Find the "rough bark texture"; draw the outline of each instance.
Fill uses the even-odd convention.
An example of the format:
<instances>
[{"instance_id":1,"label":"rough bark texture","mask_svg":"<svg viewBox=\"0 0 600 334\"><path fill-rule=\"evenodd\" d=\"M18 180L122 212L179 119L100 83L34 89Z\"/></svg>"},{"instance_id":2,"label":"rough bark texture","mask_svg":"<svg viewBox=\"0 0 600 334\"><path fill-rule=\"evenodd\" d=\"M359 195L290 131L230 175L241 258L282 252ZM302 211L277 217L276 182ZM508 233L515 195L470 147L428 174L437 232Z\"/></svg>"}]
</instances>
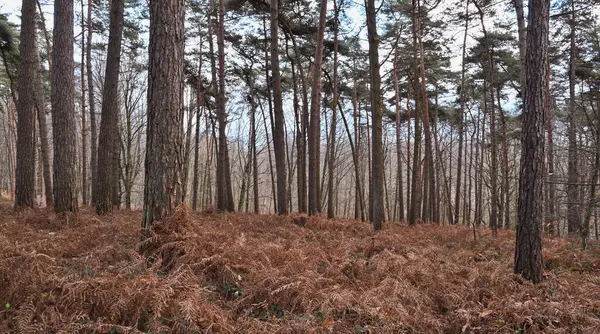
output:
<instances>
[{"instance_id":1,"label":"rough bark texture","mask_svg":"<svg viewBox=\"0 0 600 334\"><path fill-rule=\"evenodd\" d=\"M286 156L283 107L282 102L282 94L280 70L279 59L278 17L279 12L278 7L278 0L271 0L270 16L271 22L270 26L271 46L271 66L273 90L274 124L273 141L274 147L277 182L277 213L281 215L288 213L288 201L286 200L287 186Z\"/></svg>"},{"instance_id":2,"label":"rough bark texture","mask_svg":"<svg viewBox=\"0 0 600 334\"><path fill-rule=\"evenodd\" d=\"M28 207L33 207L35 194L35 88L35 80L38 66L37 62L36 27L36 0L24 0L22 5L21 22L20 43L19 47L20 55L18 86L19 97L17 105L17 144L16 167L15 208Z\"/></svg>"},{"instance_id":3,"label":"rough bark texture","mask_svg":"<svg viewBox=\"0 0 600 334\"><path fill-rule=\"evenodd\" d=\"M371 79L372 128L372 197L370 213L375 232L381 229L385 220L384 203L384 161L382 139L382 120L381 91L380 87L381 83L378 51L379 37L377 33L376 18L376 9L374 0L368 0L366 11L369 46L369 59Z\"/></svg>"},{"instance_id":4,"label":"rough bark texture","mask_svg":"<svg viewBox=\"0 0 600 334\"><path fill-rule=\"evenodd\" d=\"M113 0L111 4L110 17L110 27L106 70L103 91L102 116L100 126L100 134L98 150L97 186L96 210L97 214L101 215L111 211L113 204L113 191L114 183L119 180L114 180L114 171L119 169L114 159L115 151L119 149L118 142L114 139L118 138L118 84L119 76L122 33L123 31L124 0Z\"/></svg>"},{"instance_id":5,"label":"rough bark texture","mask_svg":"<svg viewBox=\"0 0 600 334\"><path fill-rule=\"evenodd\" d=\"M219 0L219 14L217 38L218 58L219 67L218 74L219 86L217 102L217 111L219 127L219 136L218 140L219 146L217 164L217 208L222 211L234 212L234 206L231 183L231 178L229 162L228 146L226 132L226 125L227 121L226 112L225 83L225 73L224 28L224 0Z\"/></svg>"},{"instance_id":6,"label":"rough bark texture","mask_svg":"<svg viewBox=\"0 0 600 334\"><path fill-rule=\"evenodd\" d=\"M545 114L547 69L546 64L548 57L549 9L549 0L529 0L529 30L527 38L526 71L526 83L524 95L527 112L524 114L523 125L521 163L519 183L518 214L518 223L516 240L514 272L535 283L541 282L543 270L542 261L542 215L544 168Z\"/></svg>"},{"instance_id":7,"label":"rough bark texture","mask_svg":"<svg viewBox=\"0 0 600 334\"><path fill-rule=\"evenodd\" d=\"M51 95L54 155L54 210L59 213L69 211L74 212L78 210L76 175L77 171L76 128L74 104L74 48L73 41L74 5L73 0L56 0L54 4L54 22L53 39L54 43L52 55Z\"/></svg>"},{"instance_id":8,"label":"rough bark texture","mask_svg":"<svg viewBox=\"0 0 600 334\"><path fill-rule=\"evenodd\" d=\"M168 6L162 1L150 0L150 28L148 86L147 145L145 167L144 205L142 220L142 229L144 233L149 229L154 221L160 220L172 212L179 203L180 197L178 196L181 179L182 159L182 112L184 33L185 0L174 0Z\"/></svg>"},{"instance_id":9,"label":"rough bark texture","mask_svg":"<svg viewBox=\"0 0 600 334\"><path fill-rule=\"evenodd\" d=\"M309 164L308 197L308 208L309 214L313 215L320 212L320 191L319 187L320 175L320 137L321 139L320 126L321 84L321 72L323 53L325 27L326 23L327 1L322 1L320 11L320 21L315 56L315 63L313 69L313 83L311 93L311 105L308 142Z\"/></svg>"}]
</instances>

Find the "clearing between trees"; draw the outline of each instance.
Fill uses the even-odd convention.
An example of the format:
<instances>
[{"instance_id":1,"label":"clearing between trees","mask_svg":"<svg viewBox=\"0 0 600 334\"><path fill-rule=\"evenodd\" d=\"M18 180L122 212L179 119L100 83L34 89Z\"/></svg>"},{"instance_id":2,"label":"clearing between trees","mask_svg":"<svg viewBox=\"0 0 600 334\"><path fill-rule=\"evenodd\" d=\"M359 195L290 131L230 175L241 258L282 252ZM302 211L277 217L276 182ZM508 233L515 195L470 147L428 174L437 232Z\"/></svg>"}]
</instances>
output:
<instances>
[{"instance_id":1,"label":"clearing between trees","mask_svg":"<svg viewBox=\"0 0 600 334\"><path fill-rule=\"evenodd\" d=\"M403 223L388 223L375 235L370 224L346 219L327 220L320 217L201 213L179 207L169 219L154 224L154 233L147 243L140 245L140 212L120 211L102 217L96 216L90 208L83 208L77 216L58 216L49 210L38 209L15 213L10 203L0 205L0 332L7 333L409 333L600 333L600 246L593 245L583 253L567 239L557 238L544 239L545 280L536 286L513 273L514 231L500 231L495 239L488 230L478 230L479 243L473 244L473 231L467 227L424 224L411 228ZM151 255L149 261L138 253L141 245Z\"/></svg>"}]
</instances>

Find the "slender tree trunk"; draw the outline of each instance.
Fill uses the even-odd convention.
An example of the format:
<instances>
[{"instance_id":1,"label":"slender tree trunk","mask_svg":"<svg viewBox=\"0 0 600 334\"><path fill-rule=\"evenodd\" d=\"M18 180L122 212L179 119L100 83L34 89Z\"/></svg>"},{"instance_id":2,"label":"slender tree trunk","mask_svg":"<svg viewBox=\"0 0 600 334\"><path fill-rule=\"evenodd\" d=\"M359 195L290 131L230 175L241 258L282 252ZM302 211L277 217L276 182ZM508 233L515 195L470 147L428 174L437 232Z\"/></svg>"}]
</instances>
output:
<instances>
[{"instance_id":1,"label":"slender tree trunk","mask_svg":"<svg viewBox=\"0 0 600 334\"><path fill-rule=\"evenodd\" d=\"M466 98L465 74L466 74L466 46L469 23L469 0L465 1L465 24L462 48L462 57L461 64L462 68L461 73L460 100L460 114L458 120L458 131L459 135L458 144L457 171L457 175L455 192L454 203L454 211L453 224L459 224L461 187L463 186L461 176L464 139L464 121Z\"/></svg>"},{"instance_id":2,"label":"slender tree trunk","mask_svg":"<svg viewBox=\"0 0 600 334\"><path fill-rule=\"evenodd\" d=\"M86 63L88 82L88 89L87 91L88 95L90 119L91 142L90 149L91 188L91 204L96 206L97 200L97 146L98 140L96 116L95 94L93 82L92 78L93 78L91 53L93 36L92 9L92 0L88 0L87 27Z\"/></svg>"},{"instance_id":3,"label":"slender tree trunk","mask_svg":"<svg viewBox=\"0 0 600 334\"><path fill-rule=\"evenodd\" d=\"M227 137L226 132L226 110L225 87L225 57L224 34L224 0L219 0L217 43L219 68L218 73L218 85L219 87L217 99L217 114L219 126L219 146L217 164L217 189L218 197L217 206L220 211L228 211L232 212L235 211L230 178L231 178L229 162Z\"/></svg>"},{"instance_id":4,"label":"slender tree trunk","mask_svg":"<svg viewBox=\"0 0 600 334\"><path fill-rule=\"evenodd\" d=\"M193 189L192 200L192 209L197 210L198 203L199 181L199 160L200 138L200 130L201 108L203 100L202 79L202 38L200 38L199 46L198 65L197 83L196 92L196 103L197 105L196 114L195 143L194 160Z\"/></svg>"},{"instance_id":5,"label":"slender tree trunk","mask_svg":"<svg viewBox=\"0 0 600 334\"><path fill-rule=\"evenodd\" d=\"M558 227L556 213L556 189L554 171L554 150L553 131L554 129L553 114L551 106L550 80L550 62L549 59L546 65L547 69L546 90L547 135L548 148L547 158L548 168L547 172L548 178L548 182L547 186L548 190L548 199L546 202L548 203L547 222L551 234L556 235L559 229Z\"/></svg>"},{"instance_id":6,"label":"slender tree trunk","mask_svg":"<svg viewBox=\"0 0 600 334\"><path fill-rule=\"evenodd\" d=\"M568 168L567 191L567 209L568 231L569 235L575 234L579 231L581 223L581 218L579 210L579 188L577 184L579 176L578 165L577 133L575 116L576 106L575 96L576 74L575 75L577 57L576 44L574 0L571 0L571 10L572 10L570 22L570 47L569 70L569 92L568 115L567 119L568 127Z\"/></svg>"},{"instance_id":7,"label":"slender tree trunk","mask_svg":"<svg viewBox=\"0 0 600 334\"><path fill-rule=\"evenodd\" d=\"M398 80L398 66L397 62L398 58L398 46L395 47L394 54L394 84L395 98L396 120L396 140L397 170L396 180L397 190L397 204L394 204L394 211L398 210L398 215L394 214L394 218L397 220L404 220L405 217L404 212L405 211L403 197L404 192L403 187L403 176L401 156L402 155L401 134L400 100L399 95L400 94ZM407 120L407 123L410 127L410 120Z\"/></svg>"},{"instance_id":8,"label":"slender tree trunk","mask_svg":"<svg viewBox=\"0 0 600 334\"><path fill-rule=\"evenodd\" d=\"M331 143L331 147L329 159L328 197L328 218L331 219L335 217L334 198L335 163L336 147L336 135L337 112L336 107L338 103L338 50L339 10L337 0L334 0L334 54L333 77L333 93L332 108L331 131L330 137Z\"/></svg>"},{"instance_id":9,"label":"slender tree trunk","mask_svg":"<svg viewBox=\"0 0 600 334\"><path fill-rule=\"evenodd\" d=\"M421 85L421 96L423 100L423 122L425 138L425 159L423 171L424 184L425 184L423 200L423 219L428 222L431 218L431 210L432 199L435 193L435 177L432 144L432 139L430 123L428 96L426 88L426 82L424 62L424 51L422 37L422 9L420 0L418 2L418 22L417 33L419 50Z\"/></svg>"},{"instance_id":10,"label":"slender tree trunk","mask_svg":"<svg viewBox=\"0 0 600 334\"><path fill-rule=\"evenodd\" d=\"M282 98L282 93L279 60L279 54L278 17L279 13L278 4L278 0L271 0L270 13L271 24L270 25L271 47L271 68L273 87L274 125L273 139L277 179L277 214L284 215L288 213L288 203L286 199L287 189L286 162L285 146L286 136L284 129L284 120Z\"/></svg>"},{"instance_id":11,"label":"slender tree trunk","mask_svg":"<svg viewBox=\"0 0 600 334\"><path fill-rule=\"evenodd\" d=\"M308 211L311 216L321 211L320 208L321 198L319 186L320 176L320 129L321 81L321 71L323 56L324 39L326 22L327 5L327 1L321 1L320 7L319 30L318 32L315 56L315 61L313 69L313 83L311 93L311 105L309 131L308 141L309 161L308 201Z\"/></svg>"},{"instance_id":12,"label":"slender tree trunk","mask_svg":"<svg viewBox=\"0 0 600 334\"><path fill-rule=\"evenodd\" d=\"M53 205L53 198L52 175L50 160L50 149L49 145L47 121L46 117L44 89L42 68L39 62L38 54L36 54L38 72L35 81L37 86L35 90L36 94L36 111L40 136L40 143L42 164L43 168L44 190L47 206Z\"/></svg>"},{"instance_id":13,"label":"slender tree trunk","mask_svg":"<svg viewBox=\"0 0 600 334\"><path fill-rule=\"evenodd\" d=\"M375 232L382 229L385 220L384 203L383 199L384 193L384 162L382 142L382 130L381 81L379 69L380 68L378 52L379 42L379 37L377 33L376 14L375 0L367 0L366 14L369 46L369 59L371 82L371 108L373 121L372 122L372 183L371 189L372 191L371 214L370 218L373 224Z\"/></svg>"},{"instance_id":14,"label":"slender tree trunk","mask_svg":"<svg viewBox=\"0 0 600 334\"><path fill-rule=\"evenodd\" d=\"M549 8L549 0L529 0L529 24L530 30L527 37L526 74L526 84L524 91L525 102L527 111L524 115L523 124L521 163L519 183L518 218L518 224L516 240L514 272L535 283L541 282L543 276L542 253L542 241L541 237L542 229L543 193L544 145L545 107L547 71L546 63L548 58Z\"/></svg>"},{"instance_id":15,"label":"slender tree trunk","mask_svg":"<svg viewBox=\"0 0 600 334\"><path fill-rule=\"evenodd\" d=\"M182 114L184 38L185 1L181 0L173 0L168 7L162 1L150 0L150 30L148 84L147 142L145 170L144 205L142 217L142 231L145 236L154 222L162 219L171 213L180 202L179 190L181 180L182 158Z\"/></svg>"},{"instance_id":16,"label":"slender tree trunk","mask_svg":"<svg viewBox=\"0 0 600 334\"><path fill-rule=\"evenodd\" d=\"M83 205L89 204L88 200L87 157L87 134L86 111L86 93L85 76L86 78L85 69L85 52L86 48L85 43L85 33L86 27L85 22L85 18L83 14L84 10L84 3L83 0L81 2L81 31L82 29L81 38L81 62L80 66L81 82L81 113L82 123L81 127L82 145L82 199Z\"/></svg>"},{"instance_id":17,"label":"slender tree trunk","mask_svg":"<svg viewBox=\"0 0 600 334\"><path fill-rule=\"evenodd\" d=\"M254 213L259 215L260 211L259 202L258 165L257 155L256 134L257 130L256 119L256 103L252 97L251 103L252 107L251 114L251 141L252 157L253 169L252 167L253 175L253 195Z\"/></svg>"},{"instance_id":18,"label":"slender tree trunk","mask_svg":"<svg viewBox=\"0 0 600 334\"><path fill-rule=\"evenodd\" d=\"M19 97L17 105L17 146L15 200L15 208L33 207L35 194L35 88L38 66L37 57L36 0L23 0L21 12L21 25L19 51L20 55L18 85L19 91Z\"/></svg>"},{"instance_id":19,"label":"slender tree trunk","mask_svg":"<svg viewBox=\"0 0 600 334\"><path fill-rule=\"evenodd\" d=\"M118 185L118 173L116 181L114 171L118 169L118 157L115 162L115 154L119 151L120 147L117 140L118 136L118 110L119 106L118 101L119 96L118 87L121 53L121 43L123 30L124 10L124 0L113 0L111 4L110 13L110 27L106 71L103 92L102 114L100 128L100 134L98 152L97 185L96 211L98 215L103 215L111 211L114 204L114 189L115 181Z\"/></svg>"}]
</instances>

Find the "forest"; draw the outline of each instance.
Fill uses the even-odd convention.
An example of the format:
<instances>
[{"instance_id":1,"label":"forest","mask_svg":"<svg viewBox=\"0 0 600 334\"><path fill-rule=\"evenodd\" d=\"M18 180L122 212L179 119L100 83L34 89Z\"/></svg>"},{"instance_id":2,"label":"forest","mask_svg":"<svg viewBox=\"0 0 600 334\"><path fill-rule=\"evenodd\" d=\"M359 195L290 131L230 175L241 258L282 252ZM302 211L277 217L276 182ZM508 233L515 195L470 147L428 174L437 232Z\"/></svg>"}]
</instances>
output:
<instances>
[{"instance_id":1,"label":"forest","mask_svg":"<svg viewBox=\"0 0 600 334\"><path fill-rule=\"evenodd\" d=\"M0 332L15 333L600 333L600 0L212 0L6 0L0 3L0 157L0 238Z\"/></svg>"}]
</instances>

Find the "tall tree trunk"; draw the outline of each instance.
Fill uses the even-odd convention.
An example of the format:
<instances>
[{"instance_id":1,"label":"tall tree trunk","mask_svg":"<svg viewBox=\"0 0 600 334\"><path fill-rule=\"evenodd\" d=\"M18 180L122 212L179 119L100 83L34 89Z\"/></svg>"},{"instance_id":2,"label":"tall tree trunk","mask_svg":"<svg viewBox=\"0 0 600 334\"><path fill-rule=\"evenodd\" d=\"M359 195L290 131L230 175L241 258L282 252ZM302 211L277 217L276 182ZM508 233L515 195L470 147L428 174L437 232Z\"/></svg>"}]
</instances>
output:
<instances>
[{"instance_id":1,"label":"tall tree trunk","mask_svg":"<svg viewBox=\"0 0 600 334\"><path fill-rule=\"evenodd\" d=\"M21 15L21 25L19 51L20 55L18 84L19 96L17 107L17 148L16 171L15 204L15 208L33 207L35 195L35 96L37 71L38 67L37 54L36 4L34 0L23 0Z\"/></svg>"},{"instance_id":2,"label":"tall tree trunk","mask_svg":"<svg viewBox=\"0 0 600 334\"><path fill-rule=\"evenodd\" d=\"M281 81L280 73L279 56L278 15L279 15L278 0L271 0L270 13L270 22L271 50L270 54L271 58L271 68L273 88L274 126L273 139L277 179L277 214L284 215L288 213L288 203L286 199L287 190L286 161L286 151L285 147L286 137L284 129L284 122Z\"/></svg>"},{"instance_id":3,"label":"tall tree trunk","mask_svg":"<svg viewBox=\"0 0 600 334\"><path fill-rule=\"evenodd\" d=\"M529 32L527 37L526 72L526 84L524 91L525 102L527 111L524 115L523 124L521 163L519 183L518 218L518 224L516 240L514 272L535 283L540 282L543 277L542 254L542 242L541 237L542 229L543 193L544 145L545 107L547 71L546 63L548 58L549 8L549 0L529 0Z\"/></svg>"},{"instance_id":4,"label":"tall tree trunk","mask_svg":"<svg viewBox=\"0 0 600 334\"><path fill-rule=\"evenodd\" d=\"M463 186L461 177L464 139L464 121L466 98L465 74L466 74L466 46L469 23L469 0L465 1L465 25L462 48L461 71L460 102L460 114L458 120L458 129L459 135L458 144L457 173L454 203L454 211L453 224L459 224L460 210L460 203L461 187Z\"/></svg>"},{"instance_id":5,"label":"tall tree trunk","mask_svg":"<svg viewBox=\"0 0 600 334\"><path fill-rule=\"evenodd\" d=\"M398 66L397 62L398 58L398 47L397 44L394 53L394 83L395 99L396 121L396 144L397 166L397 173L396 177L397 189L397 204L394 205L394 211L398 210L398 214L394 214L394 218L397 220L404 220L405 216L404 211L405 210L403 196L404 192L403 187L403 176L401 156L402 155L401 134L401 118L400 112L401 112L399 95L400 95L398 80ZM407 120L408 127L410 127L410 119Z\"/></svg>"},{"instance_id":6,"label":"tall tree trunk","mask_svg":"<svg viewBox=\"0 0 600 334\"><path fill-rule=\"evenodd\" d=\"M37 87L34 91L36 94L36 111L40 136L40 143L42 164L43 168L44 192L46 199L46 205L48 206L53 205L53 198L52 175L50 160L50 153L45 105L45 98L43 78L43 69L40 64L37 52L36 54L37 74L35 81Z\"/></svg>"},{"instance_id":7,"label":"tall tree trunk","mask_svg":"<svg viewBox=\"0 0 600 334\"><path fill-rule=\"evenodd\" d=\"M579 231L581 223L581 218L579 210L579 186L577 185L579 176L578 167L579 160L577 145L577 135L575 115L576 107L575 96L576 74L575 75L577 57L576 44L574 0L571 0L570 37L569 77L569 92L568 115L567 119L568 127L568 169L567 192L567 209L568 231L569 235L575 234Z\"/></svg>"},{"instance_id":8,"label":"tall tree trunk","mask_svg":"<svg viewBox=\"0 0 600 334\"><path fill-rule=\"evenodd\" d=\"M118 87L121 53L121 45L123 29L124 13L124 0L113 0L111 4L110 13L110 27L106 71L103 92L102 114L100 126L100 134L98 152L97 185L96 212L100 215L104 215L112 210L114 197L114 189L115 181L118 185L118 173L116 181L114 170L118 170L118 158L115 162L115 152L119 151L120 147L117 140L118 136L118 110L119 106L118 101L119 96Z\"/></svg>"},{"instance_id":9,"label":"tall tree trunk","mask_svg":"<svg viewBox=\"0 0 600 334\"><path fill-rule=\"evenodd\" d=\"M82 199L83 205L89 204L88 200L87 157L87 134L86 111L86 89L85 80L86 76L85 71L85 52L86 48L85 43L85 31L86 29L84 11L84 3L83 0L81 2L81 31L82 29L81 38L81 62L80 66L81 82L81 117L82 121L81 125L82 147L81 154L82 152L82 173L81 177L82 185ZM91 80L89 76L87 80Z\"/></svg>"},{"instance_id":10,"label":"tall tree trunk","mask_svg":"<svg viewBox=\"0 0 600 334\"><path fill-rule=\"evenodd\" d=\"M192 204L192 209L197 211L198 203L199 179L199 168L200 130L201 108L203 100L202 79L202 38L200 38L199 46L198 65L197 83L196 92L196 117L195 140L194 163L193 185Z\"/></svg>"},{"instance_id":11,"label":"tall tree trunk","mask_svg":"<svg viewBox=\"0 0 600 334\"><path fill-rule=\"evenodd\" d=\"M371 214L370 218L373 224L375 232L382 229L385 220L384 203L384 162L382 142L382 126L381 85L379 58L378 52L379 38L377 32L376 9L374 0L367 0L366 16L369 45L369 59L371 82L371 96L372 128L372 189Z\"/></svg>"},{"instance_id":12,"label":"tall tree trunk","mask_svg":"<svg viewBox=\"0 0 600 334\"><path fill-rule=\"evenodd\" d=\"M365 209L363 188L361 184L360 161L360 124L358 106L357 79L355 74L353 77L353 116L354 136L356 143L356 148L351 150L353 151L353 159L355 171L355 219L365 220ZM351 147L352 148L352 141L343 112L340 112L341 115L344 121ZM354 73L356 72L356 59L353 59Z\"/></svg>"},{"instance_id":13,"label":"tall tree trunk","mask_svg":"<svg viewBox=\"0 0 600 334\"><path fill-rule=\"evenodd\" d=\"M188 190L189 176L190 162L192 133L195 110L192 107L194 103L194 97L190 88L190 98L188 110L187 125L186 133L184 134L185 140L183 163L182 188L182 203L186 203L186 200L188 196Z\"/></svg>"},{"instance_id":14,"label":"tall tree trunk","mask_svg":"<svg viewBox=\"0 0 600 334\"><path fill-rule=\"evenodd\" d=\"M218 85L219 87L217 99L217 114L219 126L219 146L217 164L217 191L218 195L217 199L217 208L221 211L228 211L232 212L235 210L234 205L230 178L231 178L229 162L227 137L226 132L226 115L225 82L225 57L224 34L224 0L219 0L218 23L217 41L218 55Z\"/></svg>"},{"instance_id":15,"label":"tall tree trunk","mask_svg":"<svg viewBox=\"0 0 600 334\"><path fill-rule=\"evenodd\" d=\"M256 103L252 97L251 103L252 107L251 112L251 142L252 156L252 160L253 168L252 166L253 178L253 194L254 214L260 214L259 201L258 168L256 140L257 125L256 124Z\"/></svg>"},{"instance_id":16,"label":"tall tree trunk","mask_svg":"<svg viewBox=\"0 0 600 334\"><path fill-rule=\"evenodd\" d=\"M558 234L559 230L559 226L557 222L556 211L556 189L554 171L554 148L553 133L554 127L553 114L551 106L550 79L550 62L548 59L547 65L547 76L546 89L547 93L546 98L547 126L547 138L548 144L547 148L548 150L547 155L548 171L547 169L548 181L547 187L548 189L548 198L547 202L548 206L547 215L549 230L552 235Z\"/></svg>"},{"instance_id":17,"label":"tall tree trunk","mask_svg":"<svg viewBox=\"0 0 600 334\"><path fill-rule=\"evenodd\" d=\"M73 43L74 5L73 0L56 0L54 4L54 23L53 36L54 46L52 54L52 64L51 89L54 159L54 210L58 213L69 211L76 212L78 208L76 177L77 166L76 129L74 103L74 47Z\"/></svg>"},{"instance_id":18,"label":"tall tree trunk","mask_svg":"<svg viewBox=\"0 0 600 334\"><path fill-rule=\"evenodd\" d=\"M88 82L88 89L87 91L88 95L90 119L91 142L90 149L91 188L91 204L96 206L97 200L97 146L98 140L96 116L95 94L93 80L92 63L91 54L93 35L92 10L92 0L88 0L87 27L86 63Z\"/></svg>"},{"instance_id":19,"label":"tall tree trunk","mask_svg":"<svg viewBox=\"0 0 600 334\"><path fill-rule=\"evenodd\" d=\"M144 205L142 217L142 232L145 236L154 222L162 219L171 213L180 202L179 189L181 180L182 158L182 124L181 115L183 88L184 28L185 6L185 0L173 0L168 7L162 1L150 0L150 28L148 88L147 139L145 170Z\"/></svg>"},{"instance_id":20,"label":"tall tree trunk","mask_svg":"<svg viewBox=\"0 0 600 334\"><path fill-rule=\"evenodd\" d=\"M339 19L339 9L337 0L334 0L334 54L333 77L333 93L332 108L331 131L330 137L331 143L331 147L329 159L328 195L328 208L327 210L328 218L331 219L335 217L334 199L335 165L336 146L336 135L337 112L336 108L338 103L338 41Z\"/></svg>"},{"instance_id":21,"label":"tall tree trunk","mask_svg":"<svg viewBox=\"0 0 600 334\"><path fill-rule=\"evenodd\" d=\"M308 202L308 209L310 216L320 212L321 195L319 186L320 176L320 133L321 79L321 70L323 58L324 39L326 23L327 1L321 1L320 7L319 30L318 32L315 56L315 61L313 69L313 83L311 93L311 105L308 142L309 160Z\"/></svg>"},{"instance_id":22,"label":"tall tree trunk","mask_svg":"<svg viewBox=\"0 0 600 334\"><path fill-rule=\"evenodd\" d=\"M435 193L435 177L432 144L432 139L430 123L428 96L426 86L424 51L422 37L422 26L423 14L420 0L418 2L418 25L417 32L419 51L421 83L421 96L423 100L422 110L423 112L423 122L425 138L425 158L423 172L424 184L427 186L424 188L423 205L423 213L422 217L424 221L429 221L431 218L431 211L432 199Z\"/></svg>"},{"instance_id":23,"label":"tall tree trunk","mask_svg":"<svg viewBox=\"0 0 600 334\"><path fill-rule=\"evenodd\" d=\"M414 138L413 161L411 191L410 211L409 212L409 225L415 225L417 221L419 210L420 212L421 196L420 192L421 186L420 178L421 170L421 164L420 160L421 154L421 140L420 115L421 102L419 98L418 79L419 66L418 55L419 53L417 33L418 28L417 9L417 4L416 0L412 0L412 12L411 19L412 23L413 55L413 67L412 78L413 92L415 104L414 127Z\"/></svg>"}]
</instances>

